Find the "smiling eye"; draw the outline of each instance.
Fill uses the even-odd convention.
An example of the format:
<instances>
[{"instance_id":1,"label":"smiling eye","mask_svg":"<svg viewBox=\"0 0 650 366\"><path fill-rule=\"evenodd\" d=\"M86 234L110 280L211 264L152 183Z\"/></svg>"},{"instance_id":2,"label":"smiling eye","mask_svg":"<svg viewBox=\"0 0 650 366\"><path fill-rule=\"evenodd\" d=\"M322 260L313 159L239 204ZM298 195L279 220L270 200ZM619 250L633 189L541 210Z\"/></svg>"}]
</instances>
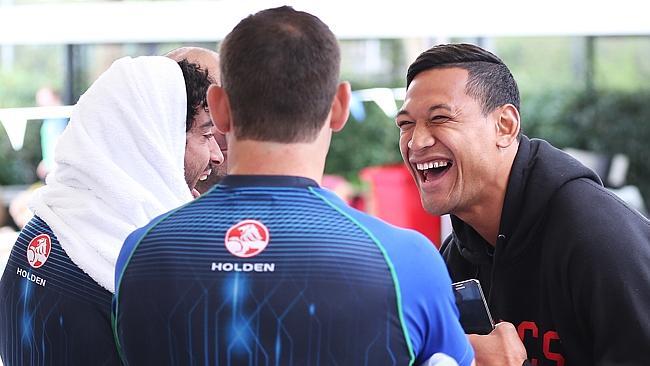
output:
<instances>
[{"instance_id":1,"label":"smiling eye","mask_svg":"<svg viewBox=\"0 0 650 366\"><path fill-rule=\"evenodd\" d=\"M430 122L435 123L441 123L446 121L450 118L448 116L442 115L436 115L430 119Z\"/></svg>"},{"instance_id":2,"label":"smiling eye","mask_svg":"<svg viewBox=\"0 0 650 366\"><path fill-rule=\"evenodd\" d=\"M400 128L404 128L409 126L410 125L414 123L412 121L404 120L399 120L401 121L396 121L396 125Z\"/></svg>"}]
</instances>

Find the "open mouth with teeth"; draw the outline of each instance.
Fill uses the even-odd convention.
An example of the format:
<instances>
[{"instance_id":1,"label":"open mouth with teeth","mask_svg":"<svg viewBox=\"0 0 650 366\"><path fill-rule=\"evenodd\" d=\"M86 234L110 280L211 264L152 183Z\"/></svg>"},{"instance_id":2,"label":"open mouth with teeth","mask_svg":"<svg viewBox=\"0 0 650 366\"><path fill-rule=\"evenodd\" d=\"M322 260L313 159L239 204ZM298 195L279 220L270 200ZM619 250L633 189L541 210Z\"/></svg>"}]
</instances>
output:
<instances>
[{"instance_id":1,"label":"open mouth with teeth","mask_svg":"<svg viewBox=\"0 0 650 366\"><path fill-rule=\"evenodd\" d=\"M212 169L207 169L209 170L204 171L202 175L200 176L198 180L200 181L204 181L207 180L212 171Z\"/></svg>"},{"instance_id":2,"label":"open mouth with teeth","mask_svg":"<svg viewBox=\"0 0 650 366\"><path fill-rule=\"evenodd\" d=\"M431 181L441 176L450 169L453 164L451 161L445 160L436 160L428 162L420 163L415 164L417 170L420 174L423 182Z\"/></svg>"}]
</instances>

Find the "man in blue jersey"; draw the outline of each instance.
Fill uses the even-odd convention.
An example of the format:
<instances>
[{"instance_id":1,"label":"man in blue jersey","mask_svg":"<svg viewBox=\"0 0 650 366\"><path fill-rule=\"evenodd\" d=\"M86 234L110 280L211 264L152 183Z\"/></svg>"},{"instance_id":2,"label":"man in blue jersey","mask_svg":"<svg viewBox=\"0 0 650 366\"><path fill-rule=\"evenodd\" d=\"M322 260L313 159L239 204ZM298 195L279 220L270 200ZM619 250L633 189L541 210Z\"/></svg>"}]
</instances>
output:
<instances>
[{"instance_id":1,"label":"man in blue jersey","mask_svg":"<svg viewBox=\"0 0 650 366\"><path fill-rule=\"evenodd\" d=\"M119 256L116 274L117 288L114 305L114 329L124 364L188 365L419 365L434 357L464 365L473 364L474 352L460 325L449 278L443 262L432 243L417 232L397 228L346 206L334 193L319 187L332 133L342 129L348 117L350 84L339 82L340 50L334 35L317 17L286 7L264 10L241 21L225 39L220 49L222 87L211 86L208 93L209 110L219 130L226 134L229 147L228 176L215 188L185 206L166 213L129 236ZM525 356L502 349L498 342L507 340L507 332L498 330L496 335L485 336L502 359L493 364L505 365L507 356L521 364Z\"/></svg>"},{"instance_id":2,"label":"man in blue jersey","mask_svg":"<svg viewBox=\"0 0 650 366\"><path fill-rule=\"evenodd\" d=\"M211 166L224 160L213 138L213 124L207 111L206 92L212 81L206 70L186 60L174 61L166 57L120 58L87 90L74 107L70 123L61 137L55 153L56 165L45 186L36 191L31 205L36 216L22 230L12 252L0 284L0 355L5 365L121 365L110 323L115 261L127 235L160 214L191 200L194 184L208 175Z\"/></svg>"}]
</instances>

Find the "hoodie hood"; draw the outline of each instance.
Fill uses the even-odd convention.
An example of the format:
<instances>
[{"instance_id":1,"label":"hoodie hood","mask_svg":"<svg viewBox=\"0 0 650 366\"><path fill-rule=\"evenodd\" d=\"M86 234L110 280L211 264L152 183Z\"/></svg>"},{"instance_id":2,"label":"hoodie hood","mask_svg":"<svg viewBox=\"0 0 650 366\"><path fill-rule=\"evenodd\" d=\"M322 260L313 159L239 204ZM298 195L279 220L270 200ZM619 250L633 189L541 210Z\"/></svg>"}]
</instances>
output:
<instances>
[{"instance_id":1,"label":"hoodie hood","mask_svg":"<svg viewBox=\"0 0 650 366\"><path fill-rule=\"evenodd\" d=\"M489 263L495 250L498 254L499 262L514 261L532 245L539 241L528 238L538 234L534 227L544 219L546 207L556 192L565 184L573 180L588 179L602 185L600 178L591 170L566 153L552 146L544 140L532 139L522 135L510 175L505 196L497 242L495 249L471 227L455 216L451 216L454 231L452 238L462 256L470 262L477 265Z\"/></svg>"}]
</instances>

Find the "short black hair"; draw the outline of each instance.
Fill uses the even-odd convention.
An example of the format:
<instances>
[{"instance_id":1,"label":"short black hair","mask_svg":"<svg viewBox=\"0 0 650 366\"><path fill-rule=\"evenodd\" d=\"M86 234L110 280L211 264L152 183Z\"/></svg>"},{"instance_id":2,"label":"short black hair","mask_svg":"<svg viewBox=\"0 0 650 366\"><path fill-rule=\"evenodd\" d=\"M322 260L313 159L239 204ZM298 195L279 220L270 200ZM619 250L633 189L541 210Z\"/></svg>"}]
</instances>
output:
<instances>
[{"instance_id":1,"label":"short black hair","mask_svg":"<svg viewBox=\"0 0 650 366\"><path fill-rule=\"evenodd\" d=\"M294 142L310 142L315 139L329 113L339 80L340 64L340 50L337 40L329 28L315 16L284 6L261 11L242 20L226 37L221 45L221 83L229 99L236 136L241 139L287 143Z\"/></svg>"},{"instance_id":2,"label":"short black hair","mask_svg":"<svg viewBox=\"0 0 650 366\"><path fill-rule=\"evenodd\" d=\"M413 80L420 72L436 68L448 68L457 67L468 71L468 78L466 88L467 95L471 96L481 103L482 113L486 115L497 107L507 104L513 104L519 111L520 105L520 96L517 84L509 69L500 58L490 52L475 45L474 44L444 44L435 46L422 53L418 57L409 67L407 73L407 88Z\"/></svg>"},{"instance_id":3,"label":"short black hair","mask_svg":"<svg viewBox=\"0 0 650 366\"><path fill-rule=\"evenodd\" d=\"M177 62L182 71L185 82L187 101L186 126L186 132L192 128L194 119L198 113L200 107L207 111L207 91L210 85L215 83L209 75L207 69L202 69L198 64L190 62L186 59L183 59Z\"/></svg>"}]
</instances>

